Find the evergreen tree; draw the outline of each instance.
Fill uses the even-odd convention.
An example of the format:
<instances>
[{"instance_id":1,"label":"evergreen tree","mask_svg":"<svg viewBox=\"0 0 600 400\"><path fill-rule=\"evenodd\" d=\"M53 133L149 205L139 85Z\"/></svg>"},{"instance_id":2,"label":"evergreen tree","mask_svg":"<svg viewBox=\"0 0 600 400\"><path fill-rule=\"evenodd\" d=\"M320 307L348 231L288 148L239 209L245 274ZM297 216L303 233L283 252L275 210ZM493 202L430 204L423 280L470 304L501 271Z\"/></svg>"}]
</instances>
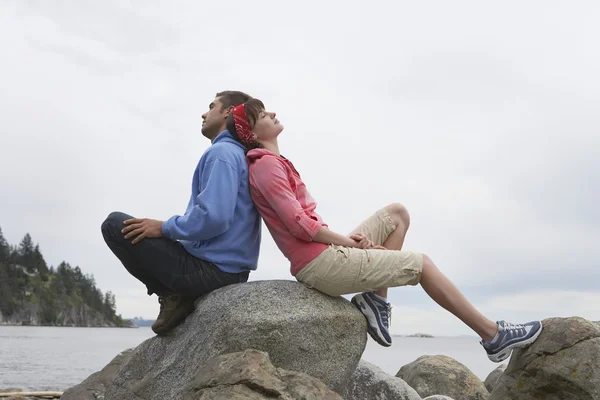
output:
<instances>
[{"instance_id":1,"label":"evergreen tree","mask_svg":"<svg viewBox=\"0 0 600 400\"><path fill-rule=\"evenodd\" d=\"M11 250L9 245L3 235L2 230L0 227L0 262L7 262L9 258Z\"/></svg>"},{"instance_id":2,"label":"evergreen tree","mask_svg":"<svg viewBox=\"0 0 600 400\"><path fill-rule=\"evenodd\" d=\"M34 245L31 237L28 232L22 240L19 245L18 250L18 262L21 266L25 267L28 273L32 273L36 272L35 264Z\"/></svg>"},{"instance_id":3,"label":"evergreen tree","mask_svg":"<svg viewBox=\"0 0 600 400\"><path fill-rule=\"evenodd\" d=\"M11 285L11 278L9 274L9 266L2 261L0 261L0 312L5 315L8 316L12 315L15 310L15 307Z\"/></svg>"},{"instance_id":4,"label":"evergreen tree","mask_svg":"<svg viewBox=\"0 0 600 400\"><path fill-rule=\"evenodd\" d=\"M33 252L33 264L36 271L41 275L44 280L47 280L47 276L49 271L46 263L40 251L39 247L40 246L36 244L36 245Z\"/></svg>"}]
</instances>

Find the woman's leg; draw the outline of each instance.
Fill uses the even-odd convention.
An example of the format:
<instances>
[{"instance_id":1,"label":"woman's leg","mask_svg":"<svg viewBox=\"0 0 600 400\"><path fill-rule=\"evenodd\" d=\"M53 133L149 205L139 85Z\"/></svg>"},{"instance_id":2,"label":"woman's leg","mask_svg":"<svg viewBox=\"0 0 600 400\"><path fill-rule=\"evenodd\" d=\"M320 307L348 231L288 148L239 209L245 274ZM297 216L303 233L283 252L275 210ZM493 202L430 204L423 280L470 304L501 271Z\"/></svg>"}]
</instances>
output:
<instances>
[{"instance_id":1,"label":"woman's leg","mask_svg":"<svg viewBox=\"0 0 600 400\"><path fill-rule=\"evenodd\" d=\"M437 267L428 256L423 255L423 269L420 284L428 295L437 303L445 309L455 315L481 337L484 341L491 341L495 336L498 330L497 324L484 316L472 305L458 289Z\"/></svg>"},{"instance_id":2,"label":"woman's leg","mask_svg":"<svg viewBox=\"0 0 600 400\"><path fill-rule=\"evenodd\" d=\"M394 223L395 227L394 231L391 233L383 243L383 247L389 250L401 250L410 224L410 217L406 208L401 203L393 203L385 208ZM387 287L374 292L378 295L387 299L388 293Z\"/></svg>"},{"instance_id":3,"label":"woman's leg","mask_svg":"<svg viewBox=\"0 0 600 400\"><path fill-rule=\"evenodd\" d=\"M509 357L513 349L527 346L534 342L539 336L543 328L541 321L533 321L522 324L513 324L505 321L493 322L481 314L465 297L455 286L435 265L428 256L423 255L423 268L420 283L428 295L442 307L460 319L483 339L481 343L487 353L489 359L494 362L500 362Z\"/></svg>"},{"instance_id":4,"label":"woman's leg","mask_svg":"<svg viewBox=\"0 0 600 400\"><path fill-rule=\"evenodd\" d=\"M377 245L381 245L389 250L401 250L410 224L410 217L406 207L399 203L393 203L380 210L364 221L356 228L351 233L362 233ZM387 288L383 288L374 292L383 298L387 298Z\"/></svg>"}]
</instances>

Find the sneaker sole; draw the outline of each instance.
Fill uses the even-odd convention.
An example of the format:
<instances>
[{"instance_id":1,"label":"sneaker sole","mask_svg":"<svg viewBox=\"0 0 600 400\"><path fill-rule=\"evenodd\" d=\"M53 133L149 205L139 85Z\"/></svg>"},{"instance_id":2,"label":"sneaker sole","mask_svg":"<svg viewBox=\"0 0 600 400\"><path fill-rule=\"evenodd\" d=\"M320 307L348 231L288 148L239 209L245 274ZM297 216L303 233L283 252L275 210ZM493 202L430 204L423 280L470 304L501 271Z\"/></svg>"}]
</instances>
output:
<instances>
[{"instance_id":1,"label":"sneaker sole","mask_svg":"<svg viewBox=\"0 0 600 400\"><path fill-rule=\"evenodd\" d=\"M499 353L490 355L488 353L488 358L493 362L501 362L507 359L511 354L514 349L518 348L522 348L527 346L531 344L538 338L541 333L544 325L540 324L540 329L530 338L526 340L510 345Z\"/></svg>"},{"instance_id":2,"label":"sneaker sole","mask_svg":"<svg viewBox=\"0 0 600 400\"><path fill-rule=\"evenodd\" d=\"M372 338L374 340L379 344L385 347L390 347L392 343L389 343L383 339L377 321L377 319L370 307L364 300L361 296L351 298L351 302L360 310L367 320L367 331Z\"/></svg>"}]
</instances>

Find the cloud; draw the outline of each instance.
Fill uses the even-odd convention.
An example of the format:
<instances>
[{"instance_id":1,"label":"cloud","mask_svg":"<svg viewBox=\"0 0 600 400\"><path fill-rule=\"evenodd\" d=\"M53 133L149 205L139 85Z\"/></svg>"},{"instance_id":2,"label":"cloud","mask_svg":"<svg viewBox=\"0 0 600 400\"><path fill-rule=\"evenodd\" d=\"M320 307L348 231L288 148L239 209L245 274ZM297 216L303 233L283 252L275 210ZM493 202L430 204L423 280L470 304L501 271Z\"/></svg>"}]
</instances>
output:
<instances>
[{"instance_id":1,"label":"cloud","mask_svg":"<svg viewBox=\"0 0 600 400\"><path fill-rule=\"evenodd\" d=\"M594 2L539 7L514 2L499 8L474 2L422 4L384 2L336 4L310 1L282 7L277 2L251 3L128 2L83 0L72 6L21 2L0 5L0 42L5 56L0 67L0 188L0 225L9 241L16 244L27 231L39 242L48 262L55 265L64 259L93 275L102 289L115 291L119 313L153 318L157 310L156 299L145 296L143 286L128 274L102 242L99 225L111 210L163 219L185 210L194 166L209 144L199 133L201 115L217 90L242 89L264 100L286 127L281 140L282 152L296 164L331 228L346 233L380 207L393 202L405 203L413 220L404 248L427 253L471 299L494 314L535 318L535 314L511 314L522 304L509 299L533 296L530 301L563 292L564 308L539 303L536 315L582 313L593 319L600 311L592 302L600 291L598 265L600 172L597 105L600 97L600 58L591 38L598 36L600 7ZM391 289L391 299L414 331L462 332L462 325L440 311L418 287ZM259 269L250 279L291 279L288 264L265 231Z\"/></svg>"}]
</instances>

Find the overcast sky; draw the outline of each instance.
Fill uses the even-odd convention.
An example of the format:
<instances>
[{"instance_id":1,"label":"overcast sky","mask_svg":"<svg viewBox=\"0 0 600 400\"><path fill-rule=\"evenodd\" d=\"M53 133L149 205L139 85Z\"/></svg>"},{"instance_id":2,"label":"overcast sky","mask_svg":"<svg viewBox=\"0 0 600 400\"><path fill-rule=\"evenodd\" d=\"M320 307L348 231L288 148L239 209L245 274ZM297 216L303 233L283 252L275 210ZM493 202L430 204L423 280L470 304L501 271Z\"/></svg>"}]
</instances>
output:
<instances>
[{"instance_id":1,"label":"overcast sky","mask_svg":"<svg viewBox=\"0 0 600 400\"><path fill-rule=\"evenodd\" d=\"M129 275L103 242L99 224L114 209L141 217L163 219L185 212L195 165L210 143L200 134L201 116L218 90L241 89L263 100L286 127L279 143L283 153L293 161L319 204L318 211L333 230L346 233L377 209L394 201L405 204L413 218L404 248L427 253L488 318L519 322L554 316L579 316L600 321L600 97L599 4L593 1L463 2L352 1L336 2L229 1L225 2L81 0L53 2L0 0L0 226L9 242L16 245L27 231L39 245L48 263L55 266L64 260L94 275L101 290L115 292L119 314L155 318L158 308L156 297L148 297L142 284ZM472 334L466 326L435 304L418 286L391 289L393 333L429 332L438 335ZM265 229L259 267L250 280L292 279L288 265Z\"/></svg>"}]
</instances>

